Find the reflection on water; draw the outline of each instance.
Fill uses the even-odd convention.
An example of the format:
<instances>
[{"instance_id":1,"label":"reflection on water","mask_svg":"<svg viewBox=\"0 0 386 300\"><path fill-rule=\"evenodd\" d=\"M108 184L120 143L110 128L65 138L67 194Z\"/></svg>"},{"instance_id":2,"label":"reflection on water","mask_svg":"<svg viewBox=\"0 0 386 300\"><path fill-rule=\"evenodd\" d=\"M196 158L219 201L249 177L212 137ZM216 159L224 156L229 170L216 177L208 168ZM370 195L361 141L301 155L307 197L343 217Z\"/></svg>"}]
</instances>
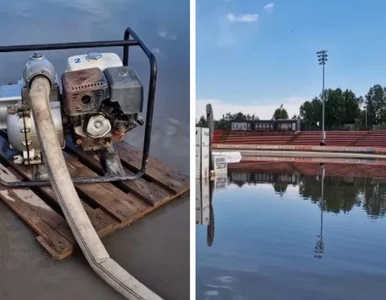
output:
<instances>
[{"instance_id":1,"label":"reflection on water","mask_svg":"<svg viewBox=\"0 0 386 300\"><path fill-rule=\"evenodd\" d=\"M258 187L259 184L270 183L275 193L281 196L285 195L288 187L296 188L300 197L305 200L309 200L313 203L321 205L321 191L324 192L323 198L325 203L323 206L324 211L337 213L348 213L355 207L360 207L366 211L369 217L376 218L385 216L386 210L386 179L374 179L370 177L365 178L339 177L327 176L322 181L322 175L318 175L310 176L297 173L289 174L276 174L234 171L229 171L228 183L240 187L247 185L254 185ZM324 183L324 189L321 188Z\"/></svg>"},{"instance_id":2,"label":"reflection on water","mask_svg":"<svg viewBox=\"0 0 386 300\"><path fill-rule=\"evenodd\" d=\"M215 191L210 200L211 215L207 224L197 224L197 299L348 299L384 299L386 272L386 220L385 216L386 204L386 180L374 177L338 177L328 173L322 164L317 175L303 175L298 172L266 172L246 170L236 168L228 170L226 188Z\"/></svg>"},{"instance_id":3,"label":"reflection on water","mask_svg":"<svg viewBox=\"0 0 386 300\"><path fill-rule=\"evenodd\" d=\"M209 247L213 244L215 233L215 219L213 205L213 194L215 190L220 190L225 188L227 181L227 174L218 174L214 180L210 180L208 177L196 179L196 225L202 225L207 227L207 244Z\"/></svg>"}]
</instances>

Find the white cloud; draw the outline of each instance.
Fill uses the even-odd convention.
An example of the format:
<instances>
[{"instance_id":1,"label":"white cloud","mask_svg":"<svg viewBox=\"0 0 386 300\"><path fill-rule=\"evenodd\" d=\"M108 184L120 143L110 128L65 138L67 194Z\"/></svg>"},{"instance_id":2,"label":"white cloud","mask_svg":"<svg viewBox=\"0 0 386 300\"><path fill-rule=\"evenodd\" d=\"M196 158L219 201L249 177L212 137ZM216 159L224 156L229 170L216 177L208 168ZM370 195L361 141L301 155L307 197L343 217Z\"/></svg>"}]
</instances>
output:
<instances>
[{"instance_id":1,"label":"white cloud","mask_svg":"<svg viewBox=\"0 0 386 300\"><path fill-rule=\"evenodd\" d=\"M257 14L242 14L236 15L232 13L228 13L227 16L227 18L230 22L235 23L233 22L250 23L257 22L259 18L259 15Z\"/></svg>"},{"instance_id":2,"label":"white cloud","mask_svg":"<svg viewBox=\"0 0 386 300\"><path fill-rule=\"evenodd\" d=\"M109 16L113 13L113 9L117 7L118 5L122 5L120 0L114 0L115 3L111 3L111 5L106 5L105 1L103 0L55 0L55 1L60 3L64 6L68 6L77 9L93 14L99 17L104 17Z\"/></svg>"},{"instance_id":3,"label":"white cloud","mask_svg":"<svg viewBox=\"0 0 386 300\"><path fill-rule=\"evenodd\" d=\"M151 50L153 54L158 58L156 59L160 59L165 60L169 58L158 48L154 48Z\"/></svg>"},{"instance_id":4,"label":"white cloud","mask_svg":"<svg viewBox=\"0 0 386 300\"><path fill-rule=\"evenodd\" d=\"M268 12L269 13L273 12L273 10L275 6L276 5L272 2L264 6L264 10Z\"/></svg>"},{"instance_id":5,"label":"white cloud","mask_svg":"<svg viewBox=\"0 0 386 300\"><path fill-rule=\"evenodd\" d=\"M295 96L276 100L255 102L252 104L241 104L236 102L232 103L227 103L223 101L216 99L200 99L196 101L196 120L201 116L206 114L206 106L209 102L211 104L214 112L214 119L221 119L223 114L230 113L235 113L242 112L245 114L253 114L257 115L261 119L271 119L274 112L282 103L284 108L287 110L289 117L292 117L294 114L299 115L299 106L306 101L312 99L312 97L298 97Z\"/></svg>"},{"instance_id":6,"label":"white cloud","mask_svg":"<svg viewBox=\"0 0 386 300\"><path fill-rule=\"evenodd\" d=\"M258 184L250 183L246 183L241 187L244 189L257 189L267 191L267 192L274 191L274 186L273 188L272 183L256 183ZM288 195L290 194L290 196L295 196L299 195L299 186L293 186L289 184L287 187L285 194ZM240 189L240 187L233 183L232 183L228 185L227 184L226 189L231 189L235 190ZM228 172L230 172L229 169ZM298 199L293 199L296 200Z\"/></svg>"},{"instance_id":7,"label":"white cloud","mask_svg":"<svg viewBox=\"0 0 386 300\"><path fill-rule=\"evenodd\" d=\"M174 40L173 41L177 39L177 35L175 34L169 33L168 30L164 29L163 29L158 32L158 36L159 36L164 39L170 40Z\"/></svg>"}]
</instances>

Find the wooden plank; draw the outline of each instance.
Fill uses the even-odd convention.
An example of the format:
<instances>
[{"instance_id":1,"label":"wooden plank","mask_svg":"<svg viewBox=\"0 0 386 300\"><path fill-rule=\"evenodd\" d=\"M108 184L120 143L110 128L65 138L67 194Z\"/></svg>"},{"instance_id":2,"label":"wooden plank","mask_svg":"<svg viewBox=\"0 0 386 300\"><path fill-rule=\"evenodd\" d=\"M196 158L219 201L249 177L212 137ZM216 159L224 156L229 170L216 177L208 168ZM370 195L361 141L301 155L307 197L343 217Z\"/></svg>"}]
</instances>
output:
<instances>
[{"instance_id":1,"label":"wooden plank","mask_svg":"<svg viewBox=\"0 0 386 300\"><path fill-rule=\"evenodd\" d=\"M33 224L31 226L30 214L21 214L22 219L28 218L24 221L40 235L36 239L49 253L55 260L61 260L71 255L76 247L77 247L75 239L65 219L55 211L40 198L30 190L24 189L20 189L18 190L11 190L25 196L23 199L28 199L29 201L23 204L26 206L51 227L64 237L70 243L71 247L70 249L64 249L63 251L55 246L55 240L51 239L52 232L50 231L46 234L40 230L36 230ZM82 201L83 206L87 214L91 221L93 226L100 237L110 234L116 230L116 226L118 223L99 208L94 209ZM16 175L2 165L0 165L0 174L3 179L9 181L18 181L19 176ZM41 187L39 189L42 194L56 201L56 197L54 191L49 187ZM23 172L25 177L32 177L30 168L24 167L20 167L19 171ZM8 205L19 215L22 213L11 205ZM32 203L36 203L37 200L39 205L32 205ZM47 231L47 227L42 227L42 229ZM30 194L34 195L31 199ZM40 208L42 207L46 208L43 210Z\"/></svg>"},{"instance_id":2,"label":"wooden plank","mask_svg":"<svg viewBox=\"0 0 386 300\"><path fill-rule=\"evenodd\" d=\"M130 194L125 193L110 183L103 183L99 184L80 184L75 186L78 191L79 192L98 204L102 207L119 221L122 222L132 215L145 208L147 206L141 200ZM68 168L71 172L73 177L94 177L98 175L87 167L80 163L73 155L66 153L64 154Z\"/></svg>"},{"instance_id":3,"label":"wooden plank","mask_svg":"<svg viewBox=\"0 0 386 300\"><path fill-rule=\"evenodd\" d=\"M115 231L118 224L120 224L120 223L116 221L100 208L97 208L93 210L88 212L86 211L89 217L92 216L92 224L95 229L97 232L99 237L101 238L105 236L109 235Z\"/></svg>"},{"instance_id":4,"label":"wooden plank","mask_svg":"<svg viewBox=\"0 0 386 300\"><path fill-rule=\"evenodd\" d=\"M52 249L51 252L52 256L69 255L73 250L73 238L71 232L68 227L63 218L58 214L39 197L30 190L22 189L8 190L10 189L0 189L0 198L22 219L36 232L41 236L40 240L44 241L44 243ZM8 170L0 163L0 174L2 178L8 181L20 181L17 177Z\"/></svg>"},{"instance_id":5,"label":"wooden plank","mask_svg":"<svg viewBox=\"0 0 386 300\"><path fill-rule=\"evenodd\" d=\"M101 210L97 211L90 206L86 203L82 201L82 204L94 227L99 236L101 234L106 235L106 231L110 230L112 231L117 222L113 219L105 212ZM0 135L0 156L5 160L11 165L13 169L17 170L20 175L27 179L32 179L33 177L31 168L25 166L14 164L7 159L9 155L6 150L10 148L7 139L2 135ZM52 201L57 202L55 194L51 187L40 187L35 189L48 197ZM71 175L74 175L72 170L69 170Z\"/></svg>"},{"instance_id":6,"label":"wooden plank","mask_svg":"<svg viewBox=\"0 0 386 300\"><path fill-rule=\"evenodd\" d=\"M99 236L101 230L106 231L107 227L111 228L111 229L115 226L117 222L104 211L97 211L85 202L81 201L84 208ZM56 195L51 187L40 187L36 189L40 192L51 199L52 201L57 202ZM13 165L25 178L32 179L32 174L31 169L25 166Z\"/></svg>"},{"instance_id":7,"label":"wooden plank","mask_svg":"<svg viewBox=\"0 0 386 300\"><path fill-rule=\"evenodd\" d=\"M163 204L171 200L176 199L178 195L189 193L189 183L187 177L169 168L165 167L169 172L166 179L161 165L149 165L150 173L146 176L137 180L118 183L90 184L75 185L83 206L92 224L100 237L108 235L119 229L124 227L141 218ZM19 215L38 233L37 240L51 255L54 259L59 260L69 256L76 248L76 242L64 218L51 207L55 205L56 197L51 187L39 187L32 190L24 189L8 190L0 188L0 197ZM91 177L103 172L98 159L81 151L75 155L74 152L63 152L71 177ZM12 181L26 179L32 179L32 167L17 165L8 160L9 155L8 144L5 136L0 133L0 156L7 161L7 168L0 165L0 174L5 181ZM182 184L176 181L180 177L187 181ZM131 170L127 172L135 172L135 166L130 165Z\"/></svg>"},{"instance_id":8,"label":"wooden plank","mask_svg":"<svg viewBox=\"0 0 386 300\"><path fill-rule=\"evenodd\" d=\"M48 205L43 200L30 190L24 189L20 189L16 190L12 190L20 197L24 200L24 204L32 211L39 215L43 221L44 221L49 225L55 230L59 232L64 238L71 242L75 242L74 238L68 225L65 219ZM20 181L20 177L13 173L3 165L0 163L0 175L3 180L12 181ZM5 197L6 195L5 191L1 191Z\"/></svg>"},{"instance_id":9,"label":"wooden plank","mask_svg":"<svg viewBox=\"0 0 386 300\"><path fill-rule=\"evenodd\" d=\"M110 231L112 232L114 227L118 222L115 220L104 211L93 208L83 201L81 202L94 228L99 236L105 236ZM41 187L36 189L41 193L47 197L49 197L52 201L57 202L56 196L52 188L48 187ZM28 175L29 179L31 176L31 172L26 167L23 175Z\"/></svg>"},{"instance_id":10,"label":"wooden plank","mask_svg":"<svg viewBox=\"0 0 386 300\"><path fill-rule=\"evenodd\" d=\"M138 179L119 183L119 186L124 188L126 190L135 195L144 201L149 205L153 206L157 206L158 204L163 202L171 197L171 194L166 190L160 186L153 182L146 181L144 178L138 178ZM68 145L68 149L75 153L78 159L95 170L102 176L104 172L100 164L99 159L95 156L90 155L73 146L74 145ZM126 168L125 169L126 173L130 175L134 175L135 174Z\"/></svg>"},{"instance_id":11,"label":"wooden plank","mask_svg":"<svg viewBox=\"0 0 386 300\"><path fill-rule=\"evenodd\" d=\"M149 157L148 164L148 168L146 172L146 175L156 182L169 190L175 194L179 194L183 191L189 188L189 177L172 168L165 165L153 157ZM135 147L127 143L123 142L118 142L120 143L115 144L115 148L125 167L134 170L138 171L140 169L142 160L142 151Z\"/></svg>"},{"instance_id":12,"label":"wooden plank","mask_svg":"<svg viewBox=\"0 0 386 300\"><path fill-rule=\"evenodd\" d=\"M50 246L48 242L41 236L37 236L36 239L43 248L51 255L54 260L60 260L65 258L71 254L65 253L61 253L57 252L54 248Z\"/></svg>"},{"instance_id":13,"label":"wooden plank","mask_svg":"<svg viewBox=\"0 0 386 300\"><path fill-rule=\"evenodd\" d=\"M157 206L149 206L148 208L141 211L139 213L135 215L131 218L127 219L125 222L117 224L116 228L114 229L118 229L123 228L142 218L148 214L154 211L159 207L173 200L175 200L180 198L183 196L187 196L189 193L189 191L185 191L185 192L177 196L175 196L169 199L164 199L163 202L157 202Z\"/></svg>"}]
</instances>

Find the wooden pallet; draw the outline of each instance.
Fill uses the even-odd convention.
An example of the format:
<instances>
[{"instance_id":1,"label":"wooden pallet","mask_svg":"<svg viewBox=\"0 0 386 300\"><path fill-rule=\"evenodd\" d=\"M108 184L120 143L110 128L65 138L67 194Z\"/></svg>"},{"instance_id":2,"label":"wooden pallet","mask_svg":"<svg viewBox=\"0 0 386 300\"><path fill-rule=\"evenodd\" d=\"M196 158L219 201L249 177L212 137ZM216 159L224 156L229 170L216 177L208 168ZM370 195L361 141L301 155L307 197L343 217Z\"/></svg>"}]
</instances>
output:
<instances>
[{"instance_id":1,"label":"wooden pallet","mask_svg":"<svg viewBox=\"0 0 386 300\"><path fill-rule=\"evenodd\" d=\"M189 193L189 178L175 170L170 168L153 158L150 158L146 174L139 180L116 183L110 183L75 185L83 206L99 236L103 237L111 234L118 229L122 228L139 219L167 202ZM37 240L51 255L56 260L60 260L70 256L77 247L76 242L56 200L56 196L50 187L11 190L0 187L0 198L23 220L37 233ZM96 157L70 147L65 149L64 153L70 173L72 177L95 176L104 174ZM20 181L32 179L32 172L30 168L13 164L7 157L8 143L4 135L0 135L0 177L7 181ZM121 142L115 147L128 173L134 174L140 168L142 151L124 142Z\"/></svg>"}]
</instances>

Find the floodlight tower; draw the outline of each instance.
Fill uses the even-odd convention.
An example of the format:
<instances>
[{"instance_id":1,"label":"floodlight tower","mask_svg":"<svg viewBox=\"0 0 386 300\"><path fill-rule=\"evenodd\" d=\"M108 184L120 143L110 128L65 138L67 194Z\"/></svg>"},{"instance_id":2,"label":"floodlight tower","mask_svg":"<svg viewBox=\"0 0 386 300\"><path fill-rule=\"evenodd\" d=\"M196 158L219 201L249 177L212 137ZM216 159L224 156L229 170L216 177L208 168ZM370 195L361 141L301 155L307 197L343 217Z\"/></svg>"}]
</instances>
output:
<instances>
[{"instance_id":1,"label":"floodlight tower","mask_svg":"<svg viewBox=\"0 0 386 300\"><path fill-rule=\"evenodd\" d=\"M319 65L322 65L322 135L320 145L323 146L325 145L325 140L326 136L325 131L325 65L328 59L328 57L327 50L322 50L317 52L317 54Z\"/></svg>"}]
</instances>

